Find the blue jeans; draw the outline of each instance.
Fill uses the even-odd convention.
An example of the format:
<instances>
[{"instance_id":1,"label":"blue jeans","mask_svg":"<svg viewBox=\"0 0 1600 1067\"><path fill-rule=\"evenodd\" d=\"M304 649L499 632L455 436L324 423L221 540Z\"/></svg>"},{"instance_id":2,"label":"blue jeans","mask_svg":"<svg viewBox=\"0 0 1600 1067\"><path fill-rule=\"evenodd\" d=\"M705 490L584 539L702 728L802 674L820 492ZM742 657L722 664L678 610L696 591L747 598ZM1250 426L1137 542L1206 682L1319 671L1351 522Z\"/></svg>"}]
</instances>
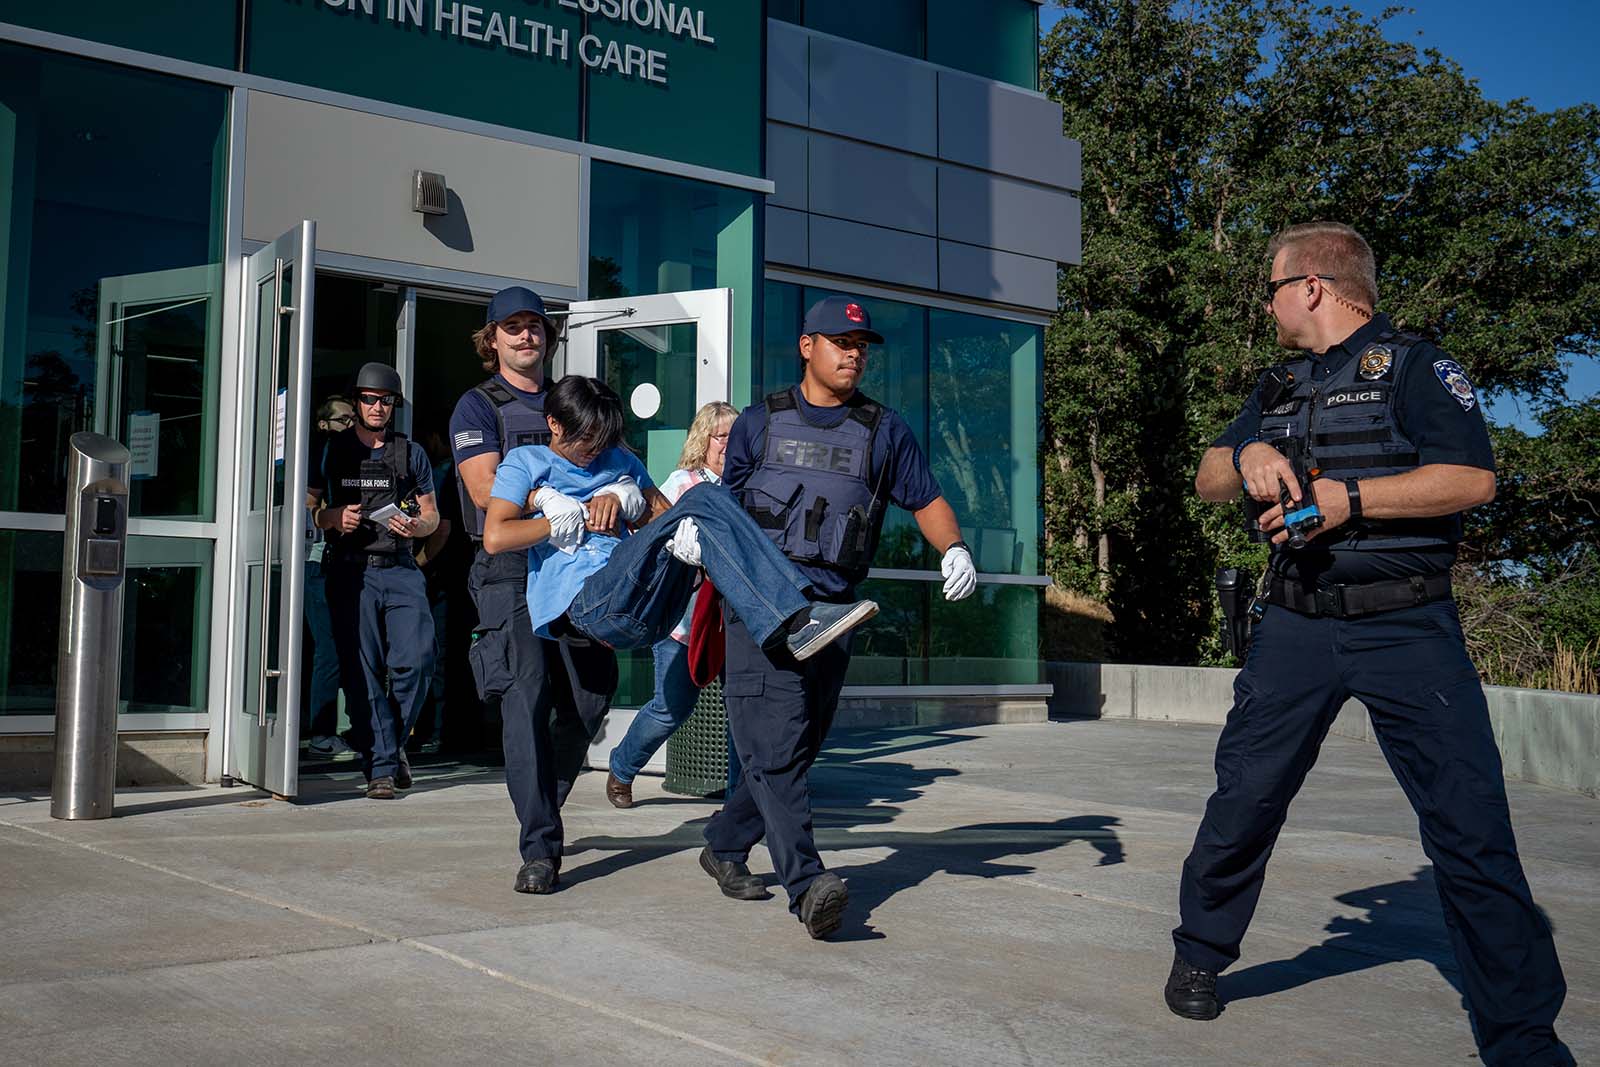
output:
<instances>
[{"instance_id":1,"label":"blue jeans","mask_svg":"<svg viewBox=\"0 0 1600 1067\"><path fill-rule=\"evenodd\" d=\"M340 683L339 657L335 645L332 625L320 560L308 560L305 565L305 614L313 642L310 663L309 705L303 717L306 737L332 736L337 732L338 709L337 700Z\"/></svg>"},{"instance_id":2,"label":"blue jeans","mask_svg":"<svg viewBox=\"0 0 1600 1067\"><path fill-rule=\"evenodd\" d=\"M669 637L654 645L655 691L651 700L636 713L624 737L610 755L610 772L620 783L631 783L651 757L670 736L693 713L699 692L689 675L687 646ZM730 742L727 787L731 795L739 778L739 761Z\"/></svg>"},{"instance_id":3,"label":"blue jeans","mask_svg":"<svg viewBox=\"0 0 1600 1067\"><path fill-rule=\"evenodd\" d=\"M575 628L613 648L642 648L668 637L679 621L695 591L696 569L672 557L667 544L682 518L693 518L698 525L703 567L730 609L763 647L782 633L786 622L811 606L805 594L810 585L800 571L778 550L724 487L708 482L692 486L670 510L621 542L603 567L588 578L567 612Z\"/></svg>"}]
</instances>

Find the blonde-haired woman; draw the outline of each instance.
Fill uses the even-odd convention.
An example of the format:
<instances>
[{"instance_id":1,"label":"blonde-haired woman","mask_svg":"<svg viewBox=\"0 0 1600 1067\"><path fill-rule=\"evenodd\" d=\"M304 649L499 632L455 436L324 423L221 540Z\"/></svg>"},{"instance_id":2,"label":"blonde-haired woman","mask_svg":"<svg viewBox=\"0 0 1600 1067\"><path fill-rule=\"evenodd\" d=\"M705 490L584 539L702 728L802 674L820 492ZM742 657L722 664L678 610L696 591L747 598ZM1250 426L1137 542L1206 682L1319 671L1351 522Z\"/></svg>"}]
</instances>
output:
<instances>
[{"instance_id":1,"label":"blonde-haired woman","mask_svg":"<svg viewBox=\"0 0 1600 1067\"><path fill-rule=\"evenodd\" d=\"M693 713L699 690L690 678L687 650L693 602L671 634L654 646L655 691L651 700L637 712L628 730L611 755L605 795L616 808L632 807L632 784L635 777L667 738ZM691 424L676 469L659 488L673 504L692 486L705 481L720 482L730 430L738 412L726 402L716 401L702 405ZM737 760L730 758L728 785L730 792L738 775Z\"/></svg>"}]
</instances>

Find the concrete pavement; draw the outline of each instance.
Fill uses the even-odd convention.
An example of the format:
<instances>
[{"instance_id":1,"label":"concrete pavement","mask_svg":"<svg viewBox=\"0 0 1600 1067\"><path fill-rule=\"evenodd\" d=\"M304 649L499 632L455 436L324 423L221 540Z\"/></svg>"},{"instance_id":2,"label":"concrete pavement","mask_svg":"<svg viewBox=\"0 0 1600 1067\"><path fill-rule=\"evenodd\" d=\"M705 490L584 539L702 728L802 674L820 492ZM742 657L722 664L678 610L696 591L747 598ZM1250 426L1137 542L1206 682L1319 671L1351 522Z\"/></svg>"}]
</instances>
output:
<instances>
[{"instance_id":1,"label":"concrete pavement","mask_svg":"<svg viewBox=\"0 0 1600 1067\"><path fill-rule=\"evenodd\" d=\"M823 859L848 881L852 903L837 941L812 943L778 897L761 903L724 900L695 863L701 824L716 804L662 794L659 779L641 778L636 809L620 813L603 800L603 774L583 775L566 810L568 844L561 891L546 898L513 894L515 826L498 772L450 763L419 770L417 788L396 803L359 798L359 773L313 779L294 805L243 789L119 793L117 819L85 824L51 821L46 797L0 796L0 1039L5 1063L333 1063L988 1064L1456 1064L1476 1059L1427 865L1406 802L1373 745L1331 737L1280 841L1243 960L1221 983L1229 1008L1215 1024L1179 1021L1161 1005L1179 870L1208 790L1215 726L1087 721L985 727L836 732L813 779ZM1510 798L1530 882L1554 924L1571 991L1558 1028L1581 1063L1600 1058L1600 801L1514 782ZM771 872L759 850L752 869Z\"/></svg>"}]
</instances>

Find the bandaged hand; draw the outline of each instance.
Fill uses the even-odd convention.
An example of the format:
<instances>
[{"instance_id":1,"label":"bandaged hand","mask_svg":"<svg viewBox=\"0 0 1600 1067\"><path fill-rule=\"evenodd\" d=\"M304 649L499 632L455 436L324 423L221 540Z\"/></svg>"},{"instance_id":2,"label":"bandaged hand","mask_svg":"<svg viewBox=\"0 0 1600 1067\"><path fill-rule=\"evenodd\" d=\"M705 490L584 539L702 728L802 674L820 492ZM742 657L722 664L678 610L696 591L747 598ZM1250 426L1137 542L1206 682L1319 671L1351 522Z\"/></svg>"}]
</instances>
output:
<instances>
[{"instance_id":1,"label":"bandaged hand","mask_svg":"<svg viewBox=\"0 0 1600 1067\"><path fill-rule=\"evenodd\" d=\"M547 486L537 490L533 502L550 524L549 544L561 551L571 554L581 542L587 517L587 510L584 504Z\"/></svg>"},{"instance_id":2,"label":"bandaged hand","mask_svg":"<svg viewBox=\"0 0 1600 1067\"><path fill-rule=\"evenodd\" d=\"M945 579L943 593L946 601L958 601L971 595L977 586L977 573L971 553L966 546L958 544L948 548L941 561L941 572Z\"/></svg>"},{"instance_id":3,"label":"bandaged hand","mask_svg":"<svg viewBox=\"0 0 1600 1067\"><path fill-rule=\"evenodd\" d=\"M670 553L679 560L691 566L697 567L701 565L702 557L697 525L693 519L687 517L680 520L672 536L667 543Z\"/></svg>"},{"instance_id":4,"label":"bandaged hand","mask_svg":"<svg viewBox=\"0 0 1600 1067\"><path fill-rule=\"evenodd\" d=\"M636 523L646 510L646 500L635 479L628 475L623 475L613 483L597 490L595 495L606 494L615 496L620 502L623 517L630 523Z\"/></svg>"}]
</instances>

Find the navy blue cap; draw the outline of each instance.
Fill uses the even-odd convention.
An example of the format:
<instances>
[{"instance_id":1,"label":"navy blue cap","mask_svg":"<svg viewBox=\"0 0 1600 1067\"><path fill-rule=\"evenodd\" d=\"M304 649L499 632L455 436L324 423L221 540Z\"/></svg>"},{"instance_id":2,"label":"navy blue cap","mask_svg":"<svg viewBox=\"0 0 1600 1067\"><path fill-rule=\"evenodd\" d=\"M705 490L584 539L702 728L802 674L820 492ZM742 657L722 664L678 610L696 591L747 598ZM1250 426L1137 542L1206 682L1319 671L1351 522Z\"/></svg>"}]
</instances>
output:
<instances>
[{"instance_id":1,"label":"navy blue cap","mask_svg":"<svg viewBox=\"0 0 1600 1067\"><path fill-rule=\"evenodd\" d=\"M816 302L806 313L803 323L802 333L835 335L851 333L862 333L871 343L884 344L884 337L872 329L870 314L856 299L844 296L827 296Z\"/></svg>"},{"instance_id":2,"label":"navy blue cap","mask_svg":"<svg viewBox=\"0 0 1600 1067\"><path fill-rule=\"evenodd\" d=\"M552 333L556 332L555 325L548 315L543 301L539 295L526 287L516 286L504 289L496 293L489 303L486 315L486 324L492 322L502 322L511 316L520 312L531 312L544 319L547 329Z\"/></svg>"}]
</instances>

